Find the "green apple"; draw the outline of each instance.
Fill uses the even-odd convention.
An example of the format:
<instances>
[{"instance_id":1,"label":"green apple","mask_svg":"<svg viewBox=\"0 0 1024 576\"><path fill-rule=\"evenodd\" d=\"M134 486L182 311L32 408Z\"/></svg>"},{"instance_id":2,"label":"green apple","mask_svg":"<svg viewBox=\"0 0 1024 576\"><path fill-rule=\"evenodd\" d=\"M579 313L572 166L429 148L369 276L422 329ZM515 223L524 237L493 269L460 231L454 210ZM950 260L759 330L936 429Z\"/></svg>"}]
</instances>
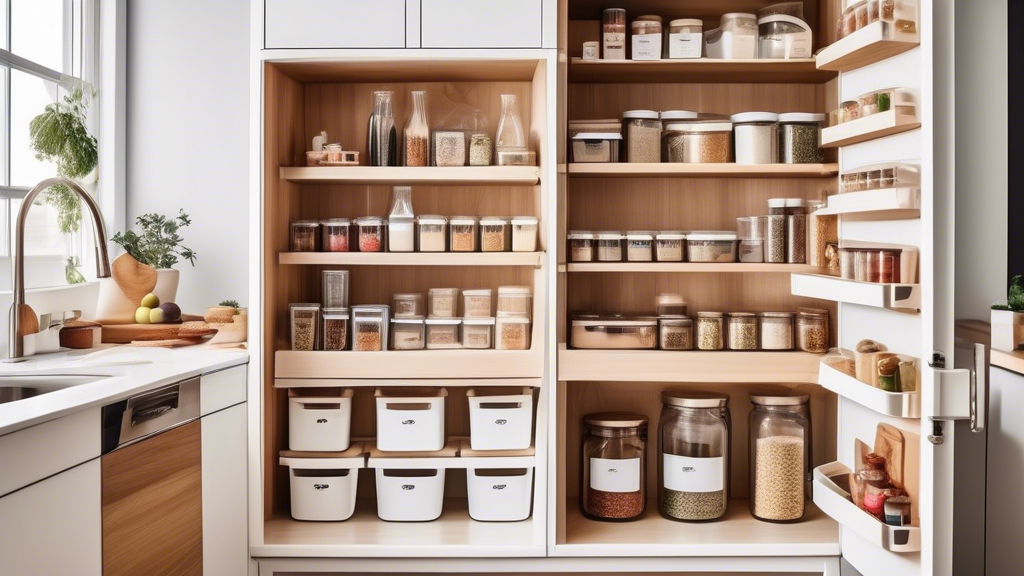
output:
<instances>
[{"instance_id":1,"label":"green apple","mask_svg":"<svg viewBox=\"0 0 1024 576\"><path fill-rule=\"evenodd\" d=\"M150 324L151 308L143 306L137 309L135 315L135 319L136 323L141 324Z\"/></svg>"},{"instance_id":2,"label":"green apple","mask_svg":"<svg viewBox=\"0 0 1024 576\"><path fill-rule=\"evenodd\" d=\"M165 313L163 309L158 307L150 309L149 317L150 323L155 324L159 324L165 322Z\"/></svg>"},{"instance_id":3,"label":"green apple","mask_svg":"<svg viewBox=\"0 0 1024 576\"><path fill-rule=\"evenodd\" d=\"M140 306L152 309L158 307L160 303L158 296L152 293L150 293L143 297L140 303Z\"/></svg>"}]
</instances>

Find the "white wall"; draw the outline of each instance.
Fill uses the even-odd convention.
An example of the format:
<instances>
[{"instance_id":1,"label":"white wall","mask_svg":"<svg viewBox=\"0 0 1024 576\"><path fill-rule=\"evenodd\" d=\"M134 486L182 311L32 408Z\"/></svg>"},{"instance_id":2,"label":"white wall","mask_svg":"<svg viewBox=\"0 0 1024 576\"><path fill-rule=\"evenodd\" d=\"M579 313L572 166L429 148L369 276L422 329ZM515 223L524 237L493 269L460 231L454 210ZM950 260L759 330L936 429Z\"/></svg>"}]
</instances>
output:
<instances>
[{"instance_id":1,"label":"white wall","mask_svg":"<svg viewBox=\"0 0 1024 576\"><path fill-rule=\"evenodd\" d=\"M127 112L127 220L130 228L139 214L155 212L174 216L183 207L194 223L182 233L186 245L198 252L197 267L179 263L181 278L177 300L183 310L196 314L226 298L236 299L246 306L248 265L248 172L249 0L138 0L128 3Z\"/></svg>"}]
</instances>

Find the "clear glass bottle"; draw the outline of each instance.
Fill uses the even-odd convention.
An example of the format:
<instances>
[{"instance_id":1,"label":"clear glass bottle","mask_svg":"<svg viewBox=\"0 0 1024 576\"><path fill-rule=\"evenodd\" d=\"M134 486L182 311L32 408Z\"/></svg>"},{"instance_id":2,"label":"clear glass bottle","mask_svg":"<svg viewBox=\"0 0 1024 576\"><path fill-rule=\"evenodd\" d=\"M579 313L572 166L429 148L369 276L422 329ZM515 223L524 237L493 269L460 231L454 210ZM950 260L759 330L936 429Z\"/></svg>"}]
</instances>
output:
<instances>
[{"instance_id":1,"label":"clear glass bottle","mask_svg":"<svg viewBox=\"0 0 1024 576\"><path fill-rule=\"evenodd\" d=\"M409 122L404 131L404 137L405 145L404 150L405 166L422 167L427 166L429 162L429 130L424 91L411 91L411 97L413 109Z\"/></svg>"},{"instance_id":2,"label":"clear glass bottle","mask_svg":"<svg viewBox=\"0 0 1024 576\"><path fill-rule=\"evenodd\" d=\"M369 119L368 130L368 151L370 166L396 166L398 158L397 130L393 113L393 99L394 93L390 91L375 91L374 96L374 110Z\"/></svg>"},{"instance_id":3,"label":"clear glass bottle","mask_svg":"<svg viewBox=\"0 0 1024 576\"><path fill-rule=\"evenodd\" d=\"M590 414L583 418L581 492L580 503L582 513L588 518L607 521L624 521L636 519L643 515L646 502L646 459L648 419L643 415L615 413Z\"/></svg>"},{"instance_id":4,"label":"clear glass bottle","mask_svg":"<svg viewBox=\"0 0 1024 576\"><path fill-rule=\"evenodd\" d=\"M415 247L415 229L411 187L401 186L392 188L392 202L388 220L388 248L390 252L413 252Z\"/></svg>"},{"instance_id":5,"label":"clear glass bottle","mask_svg":"<svg viewBox=\"0 0 1024 576\"><path fill-rule=\"evenodd\" d=\"M494 141L496 152L526 150L527 146L524 128L518 108L516 96L512 94L501 94L502 112Z\"/></svg>"},{"instance_id":6,"label":"clear glass bottle","mask_svg":"<svg viewBox=\"0 0 1024 576\"><path fill-rule=\"evenodd\" d=\"M696 392L663 392L662 397L663 407L659 423L660 455L658 462L658 494L659 510L665 518L678 521L706 521L721 518L727 510L729 489L731 420L728 408L728 396Z\"/></svg>"},{"instance_id":7,"label":"clear glass bottle","mask_svg":"<svg viewBox=\"0 0 1024 576\"><path fill-rule=\"evenodd\" d=\"M811 437L811 427L808 395L796 395L788 396L751 394L750 399L754 407L750 415L749 433L750 475L750 509L753 516L760 520L772 522L792 522L804 517L808 478L810 471Z\"/></svg>"}]
</instances>

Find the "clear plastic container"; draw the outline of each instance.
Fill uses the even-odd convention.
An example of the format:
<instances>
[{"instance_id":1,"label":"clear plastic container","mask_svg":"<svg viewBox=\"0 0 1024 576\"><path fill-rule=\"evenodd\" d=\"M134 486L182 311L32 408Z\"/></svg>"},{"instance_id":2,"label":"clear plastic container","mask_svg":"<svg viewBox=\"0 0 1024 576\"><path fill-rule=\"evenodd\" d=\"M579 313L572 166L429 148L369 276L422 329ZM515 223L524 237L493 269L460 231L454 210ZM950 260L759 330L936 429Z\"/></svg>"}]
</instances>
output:
<instances>
[{"instance_id":1,"label":"clear plastic container","mask_svg":"<svg viewBox=\"0 0 1024 576\"><path fill-rule=\"evenodd\" d=\"M490 349L493 345L493 335L495 324L495 318L491 317L477 318L471 318L467 317L463 318L462 333L462 347L468 349Z\"/></svg>"},{"instance_id":2,"label":"clear plastic container","mask_svg":"<svg viewBox=\"0 0 1024 576\"><path fill-rule=\"evenodd\" d=\"M455 216L450 219L449 224L449 230L450 236L449 240L450 250L453 252L473 252L477 251L478 245L479 219L474 216Z\"/></svg>"},{"instance_id":3,"label":"clear plastic container","mask_svg":"<svg viewBox=\"0 0 1024 576\"><path fill-rule=\"evenodd\" d=\"M605 60L626 60L626 10L618 8L604 9L602 16L602 50L601 57Z\"/></svg>"},{"instance_id":4,"label":"clear plastic container","mask_svg":"<svg viewBox=\"0 0 1024 576\"><path fill-rule=\"evenodd\" d=\"M764 260L764 249L765 241L762 239L740 239L738 246L738 261L741 263L762 263Z\"/></svg>"},{"instance_id":5,"label":"clear plastic container","mask_svg":"<svg viewBox=\"0 0 1024 576\"><path fill-rule=\"evenodd\" d=\"M570 231L567 236L569 245L568 250L569 260L572 262L590 262L594 260L595 252L595 236L593 232L585 231Z\"/></svg>"},{"instance_id":6,"label":"clear plastic container","mask_svg":"<svg viewBox=\"0 0 1024 576\"><path fill-rule=\"evenodd\" d=\"M659 317L664 316L686 316L688 311L688 305L682 294L661 293L655 299L655 305L656 313Z\"/></svg>"},{"instance_id":7,"label":"clear plastic container","mask_svg":"<svg viewBox=\"0 0 1024 576\"><path fill-rule=\"evenodd\" d=\"M767 16L778 14L783 14L802 19L804 18L803 3L801 0L777 3L767 6L758 10L756 15L759 20Z\"/></svg>"},{"instance_id":8,"label":"clear plastic container","mask_svg":"<svg viewBox=\"0 0 1024 576\"><path fill-rule=\"evenodd\" d=\"M393 295L393 314L395 319L406 318L424 317L424 308L423 295L420 293L401 293Z\"/></svg>"},{"instance_id":9,"label":"clear plastic container","mask_svg":"<svg viewBox=\"0 0 1024 576\"><path fill-rule=\"evenodd\" d=\"M758 350L758 319L755 314L746 312L735 312L727 314L728 324L727 332L728 334L728 350Z\"/></svg>"},{"instance_id":10,"label":"clear plastic container","mask_svg":"<svg viewBox=\"0 0 1024 576\"><path fill-rule=\"evenodd\" d=\"M345 218L333 218L321 220L321 247L324 252L348 252L350 249L350 220Z\"/></svg>"},{"instance_id":11,"label":"clear plastic container","mask_svg":"<svg viewBox=\"0 0 1024 576\"><path fill-rule=\"evenodd\" d=\"M664 161L672 163L727 163L733 160L733 144L732 123L718 120L704 121L673 122L666 125L662 143Z\"/></svg>"},{"instance_id":12,"label":"clear plastic container","mask_svg":"<svg viewBox=\"0 0 1024 576\"><path fill-rule=\"evenodd\" d=\"M322 320L321 333L322 349L326 351L342 351L347 349L348 343L348 327L350 319L350 311L346 308L324 308L322 311Z\"/></svg>"},{"instance_id":13,"label":"clear plastic container","mask_svg":"<svg viewBox=\"0 0 1024 576\"><path fill-rule=\"evenodd\" d=\"M774 351L789 350L794 349L794 315L790 312L765 312L760 314L760 329L761 349Z\"/></svg>"},{"instance_id":14,"label":"clear plastic container","mask_svg":"<svg viewBox=\"0 0 1024 576\"><path fill-rule=\"evenodd\" d=\"M580 120L569 120L568 125L567 138L571 141L574 136L586 133L608 133L622 136L622 123L621 118L606 118L608 119Z\"/></svg>"},{"instance_id":15,"label":"clear plastic container","mask_svg":"<svg viewBox=\"0 0 1024 576\"><path fill-rule=\"evenodd\" d=\"M358 229L358 244L360 252L382 252L384 249L384 219L377 217L369 216L355 219L355 223Z\"/></svg>"},{"instance_id":16,"label":"clear plastic container","mask_svg":"<svg viewBox=\"0 0 1024 576\"><path fill-rule=\"evenodd\" d=\"M750 509L753 516L760 520L775 522L791 522L799 520L804 516L811 449L811 427L808 395L776 396L751 394L750 399L754 407L750 415L749 429L750 479Z\"/></svg>"},{"instance_id":17,"label":"clear plastic container","mask_svg":"<svg viewBox=\"0 0 1024 576\"><path fill-rule=\"evenodd\" d=\"M631 163L660 163L661 156L662 123L658 112L650 110L632 110L623 112L623 132L625 136L625 161Z\"/></svg>"},{"instance_id":18,"label":"clear plastic container","mask_svg":"<svg viewBox=\"0 0 1024 576\"><path fill-rule=\"evenodd\" d=\"M685 317L680 317L672 318L664 317L659 319L659 346L661 350L693 350L693 345L694 335L693 320Z\"/></svg>"},{"instance_id":19,"label":"clear plastic container","mask_svg":"<svg viewBox=\"0 0 1024 576\"><path fill-rule=\"evenodd\" d=\"M705 54L707 58L716 59L756 59L758 55L758 28L756 15L745 13L727 13L722 16L719 27L704 33Z\"/></svg>"},{"instance_id":20,"label":"clear plastic container","mask_svg":"<svg viewBox=\"0 0 1024 576\"><path fill-rule=\"evenodd\" d=\"M532 306L533 296L530 286L499 286L497 292L496 316L503 317L519 316L528 318L532 316Z\"/></svg>"},{"instance_id":21,"label":"clear plastic container","mask_svg":"<svg viewBox=\"0 0 1024 576\"><path fill-rule=\"evenodd\" d=\"M298 351L310 351L317 350L319 342L318 336L320 319L320 305L313 303L305 303L303 304L291 304L289 308L291 340L291 350Z\"/></svg>"},{"instance_id":22,"label":"clear plastic container","mask_svg":"<svg viewBox=\"0 0 1024 576\"><path fill-rule=\"evenodd\" d=\"M571 137L572 145L572 163L606 163L619 161L620 147L623 138L621 134L615 133L595 133L590 132L577 134Z\"/></svg>"},{"instance_id":23,"label":"clear plastic container","mask_svg":"<svg viewBox=\"0 0 1024 576\"><path fill-rule=\"evenodd\" d=\"M787 221L786 227L787 249L787 263L802 264L806 263L807 223L807 209L803 199L791 198L786 201Z\"/></svg>"},{"instance_id":24,"label":"clear plastic container","mask_svg":"<svg viewBox=\"0 0 1024 576\"><path fill-rule=\"evenodd\" d=\"M811 163L821 163L824 157L821 145L821 129L825 119L825 114L801 113L788 113L779 115L780 129L780 162L788 164Z\"/></svg>"},{"instance_id":25,"label":"clear plastic container","mask_svg":"<svg viewBox=\"0 0 1024 576\"><path fill-rule=\"evenodd\" d=\"M518 107L516 94L501 94L502 110L494 140L495 149L498 153L498 165L506 164L501 157L503 152L520 152L527 151L527 145L526 134Z\"/></svg>"},{"instance_id":26,"label":"clear plastic container","mask_svg":"<svg viewBox=\"0 0 1024 576\"><path fill-rule=\"evenodd\" d=\"M314 220L295 220L290 222L290 251L295 252L314 252L319 250L318 238L320 231L320 221Z\"/></svg>"},{"instance_id":27,"label":"clear plastic container","mask_svg":"<svg viewBox=\"0 0 1024 576\"><path fill-rule=\"evenodd\" d=\"M804 59L809 58L813 55L812 44L812 30L801 18L783 14L776 14L758 18L758 59Z\"/></svg>"},{"instance_id":28,"label":"clear plastic container","mask_svg":"<svg viewBox=\"0 0 1024 576\"><path fill-rule=\"evenodd\" d=\"M406 186L392 188L392 203L387 223L388 227L388 251L393 252L413 252L415 248L415 219L412 207L412 195L411 188Z\"/></svg>"},{"instance_id":29,"label":"clear plastic container","mask_svg":"<svg viewBox=\"0 0 1024 576\"><path fill-rule=\"evenodd\" d=\"M840 256L840 276L844 279L851 280L855 280L856 276L856 261L857 251L854 249L841 248L839 252Z\"/></svg>"},{"instance_id":30,"label":"clear plastic container","mask_svg":"<svg viewBox=\"0 0 1024 576\"><path fill-rule=\"evenodd\" d=\"M663 21L660 16L647 15L638 17L631 24L631 37L632 43L631 60L660 60L662 55Z\"/></svg>"},{"instance_id":31,"label":"clear plastic container","mask_svg":"<svg viewBox=\"0 0 1024 576\"><path fill-rule=\"evenodd\" d=\"M433 147L434 165L439 166L458 167L466 165L467 148L466 135L464 131L446 131L438 130L433 133Z\"/></svg>"},{"instance_id":32,"label":"clear plastic container","mask_svg":"<svg viewBox=\"0 0 1024 576\"><path fill-rule=\"evenodd\" d=\"M659 444L660 448L658 494L659 510L665 518L677 521L706 521L721 518L727 510L729 490L730 439L731 419L728 407L729 396L687 391L687 392L662 392L663 407L659 423Z\"/></svg>"},{"instance_id":33,"label":"clear plastic container","mask_svg":"<svg viewBox=\"0 0 1024 576\"><path fill-rule=\"evenodd\" d=\"M463 307L463 318L482 318L491 317L493 291L490 289L473 289L462 291Z\"/></svg>"},{"instance_id":34,"label":"clear plastic container","mask_svg":"<svg viewBox=\"0 0 1024 576\"><path fill-rule=\"evenodd\" d=\"M830 339L829 320L829 312L823 309L799 308L797 312L796 332L797 336L797 345L799 349L806 352L822 354L828 351Z\"/></svg>"},{"instance_id":35,"label":"clear plastic container","mask_svg":"<svg viewBox=\"0 0 1024 576\"><path fill-rule=\"evenodd\" d=\"M426 335L426 349L450 349L461 348L461 333L460 333L462 321L460 318L427 318L425 321Z\"/></svg>"},{"instance_id":36,"label":"clear plastic container","mask_svg":"<svg viewBox=\"0 0 1024 576\"><path fill-rule=\"evenodd\" d=\"M655 233L644 231L628 231L625 236L627 248L627 261L634 262L648 262L653 261L653 246Z\"/></svg>"},{"instance_id":37,"label":"clear plastic container","mask_svg":"<svg viewBox=\"0 0 1024 576\"><path fill-rule=\"evenodd\" d=\"M517 316L502 317L500 316L495 319L495 342L494 347L498 350L527 350L530 348L531 336L531 322L528 318Z\"/></svg>"},{"instance_id":38,"label":"clear plastic container","mask_svg":"<svg viewBox=\"0 0 1024 576\"><path fill-rule=\"evenodd\" d=\"M764 261L770 263L786 263L787 242L786 238L787 230L787 217L784 215L770 214L766 217L766 231L764 251Z\"/></svg>"},{"instance_id":39,"label":"clear plastic container","mask_svg":"<svg viewBox=\"0 0 1024 576\"><path fill-rule=\"evenodd\" d=\"M595 317L575 318L571 320L570 346L580 349L656 349L658 342L658 322L657 318Z\"/></svg>"},{"instance_id":40,"label":"clear plastic container","mask_svg":"<svg viewBox=\"0 0 1024 576\"><path fill-rule=\"evenodd\" d=\"M429 136L430 132L427 118L426 91L413 91L410 93L413 106L411 115L404 130L404 166L425 167L429 162Z\"/></svg>"},{"instance_id":41,"label":"clear plastic container","mask_svg":"<svg viewBox=\"0 0 1024 576\"><path fill-rule=\"evenodd\" d=\"M619 232L605 231L596 233L597 253L596 261L601 262L621 262L623 259L623 252L624 235Z\"/></svg>"},{"instance_id":42,"label":"clear plastic container","mask_svg":"<svg viewBox=\"0 0 1024 576\"><path fill-rule=\"evenodd\" d=\"M418 243L420 252L446 252L446 241L448 233L448 221L444 216L438 215L422 215L417 218L418 230Z\"/></svg>"},{"instance_id":43,"label":"clear plastic container","mask_svg":"<svg viewBox=\"0 0 1024 576\"><path fill-rule=\"evenodd\" d=\"M701 57L703 49L703 21L699 19L678 19L670 21L667 43L665 51L668 58L673 59L697 59Z\"/></svg>"},{"instance_id":44,"label":"clear plastic container","mask_svg":"<svg viewBox=\"0 0 1024 576\"><path fill-rule=\"evenodd\" d=\"M916 115L917 108L916 95L912 90L900 88L889 88L865 94L859 97L861 117L869 116L876 113L883 113L894 109L897 115Z\"/></svg>"},{"instance_id":45,"label":"clear plastic container","mask_svg":"<svg viewBox=\"0 0 1024 576\"><path fill-rule=\"evenodd\" d=\"M740 164L772 164L778 162L779 130L779 118L778 114L767 112L746 112L731 116L734 133L734 147L735 163Z\"/></svg>"},{"instance_id":46,"label":"clear plastic container","mask_svg":"<svg viewBox=\"0 0 1024 576\"><path fill-rule=\"evenodd\" d=\"M349 271L345 270L326 270L322 272L322 292L323 306L326 308L347 308L349 304Z\"/></svg>"},{"instance_id":47,"label":"clear plastic container","mask_svg":"<svg viewBox=\"0 0 1024 576\"><path fill-rule=\"evenodd\" d=\"M736 234L731 232L709 232L695 232L687 235L687 256L689 262L708 262L727 263L736 262L736 256L738 239Z\"/></svg>"},{"instance_id":48,"label":"clear plastic container","mask_svg":"<svg viewBox=\"0 0 1024 576\"><path fill-rule=\"evenodd\" d=\"M509 219L500 217L485 217L480 220L481 240L481 251L486 252L500 252L509 251L511 247L511 225Z\"/></svg>"},{"instance_id":49,"label":"clear plastic container","mask_svg":"<svg viewBox=\"0 0 1024 576\"><path fill-rule=\"evenodd\" d=\"M763 240L765 236L766 219L762 216L752 216L748 217L737 217L737 233L738 239L743 240L750 239Z\"/></svg>"},{"instance_id":50,"label":"clear plastic container","mask_svg":"<svg viewBox=\"0 0 1024 576\"><path fill-rule=\"evenodd\" d=\"M396 351L413 350L421 350L425 348L425 323L423 317L413 318L396 318L391 320L391 349Z\"/></svg>"},{"instance_id":51,"label":"clear plastic container","mask_svg":"<svg viewBox=\"0 0 1024 576\"><path fill-rule=\"evenodd\" d=\"M686 236L682 231L662 231L655 234L655 253L657 261L662 262L680 262L684 261Z\"/></svg>"},{"instance_id":52,"label":"clear plastic container","mask_svg":"<svg viewBox=\"0 0 1024 576\"><path fill-rule=\"evenodd\" d=\"M387 349L389 332L390 316L390 306L355 306L351 308L353 337L352 344L353 351L383 351Z\"/></svg>"},{"instance_id":53,"label":"clear plastic container","mask_svg":"<svg viewBox=\"0 0 1024 576\"><path fill-rule=\"evenodd\" d=\"M532 216L518 216L511 219L512 240L511 243L513 252L537 252L537 246L539 223L539 218Z\"/></svg>"},{"instance_id":54,"label":"clear plastic container","mask_svg":"<svg viewBox=\"0 0 1024 576\"><path fill-rule=\"evenodd\" d=\"M700 350L721 350L724 348L725 336L725 315L720 312L698 312L698 316L696 322L696 347Z\"/></svg>"},{"instance_id":55,"label":"clear plastic container","mask_svg":"<svg viewBox=\"0 0 1024 576\"><path fill-rule=\"evenodd\" d=\"M432 318L454 318L457 314L459 288L432 288L428 290L428 316Z\"/></svg>"},{"instance_id":56,"label":"clear plastic container","mask_svg":"<svg viewBox=\"0 0 1024 576\"><path fill-rule=\"evenodd\" d=\"M588 414L583 419L580 504L583 515L593 520L606 521L624 521L642 517L646 504L647 436L648 418L642 415L615 413Z\"/></svg>"},{"instance_id":57,"label":"clear plastic container","mask_svg":"<svg viewBox=\"0 0 1024 576\"><path fill-rule=\"evenodd\" d=\"M828 247L838 245L838 215L821 214L818 212L827 206L827 202L812 202L810 206L810 212L807 218L808 237L807 254L807 264L823 268L828 266Z\"/></svg>"}]
</instances>

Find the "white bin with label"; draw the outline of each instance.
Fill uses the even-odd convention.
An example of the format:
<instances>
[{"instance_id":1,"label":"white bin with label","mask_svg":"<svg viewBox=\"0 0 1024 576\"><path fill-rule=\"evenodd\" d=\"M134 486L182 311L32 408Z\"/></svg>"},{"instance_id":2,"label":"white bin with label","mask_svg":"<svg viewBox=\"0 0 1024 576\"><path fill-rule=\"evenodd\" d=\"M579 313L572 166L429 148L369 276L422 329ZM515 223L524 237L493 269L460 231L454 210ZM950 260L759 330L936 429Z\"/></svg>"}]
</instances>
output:
<instances>
[{"instance_id":1,"label":"white bin with label","mask_svg":"<svg viewBox=\"0 0 1024 576\"><path fill-rule=\"evenodd\" d=\"M534 467L505 469L491 468L471 468L466 469L467 479L468 511L471 518L478 521L503 522L523 521L531 516Z\"/></svg>"},{"instance_id":2,"label":"white bin with label","mask_svg":"<svg viewBox=\"0 0 1024 576\"><path fill-rule=\"evenodd\" d=\"M521 450L529 448L532 443L533 415L533 392L531 388L526 387L517 389L495 389L491 390L471 389L467 390L470 415L470 442L472 450Z\"/></svg>"},{"instance_id":3,"label":"white bin with label","mask_svg":"<svg viewBox=\"0 0 1024 576\"><path fill-rule=\"evenodd\" d=\"M376 446L380 451L391 452L439 451L445 447L445 398L448 392L443 388L396 388L388 389L378 388L375 392L377 421L377 435Z\"/></svg>"},{"instance_id":4,"label":"white bin with label","mask_svg":"<svg viewBox=\"0 0 1024 576\"><path fill-rule=\"evenodd\" d=\"M316 396L305 394L310 390L289 389L289 449L295 451L337 452L348 450L350 443L351 408L353 393L352 389L342 389L327 389Z\"/></svg>"},{"instance_id":5,"label":"white bin with label","mask_svg":"<svg viewBox=\"0 0 1024 576\"><path fill-rule=\"evenodd\" d=\"M375 470L376 479L376 494L378 515L381 520L397 522L421 522L436 520L442 513L444 496L445 468L390 469L379 467Z\"/></svg>"},{"instance_id":6,"label":"white bin with label","mask_svg":"<svg viewBox=\"0 0 1024 576\"><path fill-rule=\"evenodd\" d=\"M361 456L347 458L280 458L280 464L289 466L291 511L291 515L295 520L314 521L345 521L353 515L355 509L358 474L360 469L365 467L365 458Z\"/></svg>"}]
</instances>

